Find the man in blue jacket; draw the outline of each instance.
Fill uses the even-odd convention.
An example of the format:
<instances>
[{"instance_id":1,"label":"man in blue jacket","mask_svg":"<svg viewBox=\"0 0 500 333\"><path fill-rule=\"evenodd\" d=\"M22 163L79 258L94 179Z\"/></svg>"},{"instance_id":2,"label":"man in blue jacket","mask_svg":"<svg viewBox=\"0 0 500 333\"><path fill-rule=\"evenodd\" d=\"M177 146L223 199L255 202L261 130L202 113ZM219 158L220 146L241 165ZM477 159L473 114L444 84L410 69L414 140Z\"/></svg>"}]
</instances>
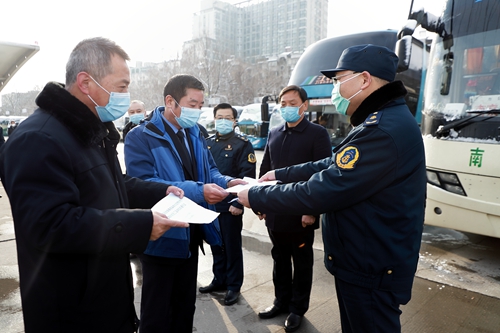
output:
<instances>
[{"instance_id":1,"label":"man in blue jacket","mask_svg":"<svg viewBox=\"0 0 500 333\"><path fill-rule=\"evenodd\" d=\"M150 115L147 120L131 130L125 138L125 161L128 174L146 180L174 185L183 189L186 197L207 208L215 210L214 204L221 201L229 194L224 188L245 182L221 174L218 170L197 124L204 101L204 85L192 75L175 75L166 84L164 90L165 107L157 107ZM212 246L221 244L220 232L217 219L213 223L200 225L192 224L187 230L171 229L156 241L151 241L144 253L139 256L142 264L143 276L140 333L159 332L170 332L175 333L192 332L193 317L195 310L198 258L198 247L202 247L203 239Z\"/></svg>"},{"instance_id":2,"label":"man in blue jacket","mask_svg":"<svg viewBox=\"0 0 500 333\"><path fill-rule=\"evenodd\" d=\"M256 212L266 214L287 211L291 214L325 214L322 228L325 251L325 267L334 275L343 332L401 332L400 305L408 302L417 265L424 217L426 182L424 148L418 125L405 104L404 97L406 90L400 81L394 81L398 60L397 56L387 48L368 44L350 47L344 50L335 69L321 71L333 80L332 102L339 113L350 115L353 128L346 138L334 150L334 156L315 162L270 171L260 179L265 180L277 179L289 184L266 187L255 187L239 193L239 201Z\"/></svg>"}]
</instances>

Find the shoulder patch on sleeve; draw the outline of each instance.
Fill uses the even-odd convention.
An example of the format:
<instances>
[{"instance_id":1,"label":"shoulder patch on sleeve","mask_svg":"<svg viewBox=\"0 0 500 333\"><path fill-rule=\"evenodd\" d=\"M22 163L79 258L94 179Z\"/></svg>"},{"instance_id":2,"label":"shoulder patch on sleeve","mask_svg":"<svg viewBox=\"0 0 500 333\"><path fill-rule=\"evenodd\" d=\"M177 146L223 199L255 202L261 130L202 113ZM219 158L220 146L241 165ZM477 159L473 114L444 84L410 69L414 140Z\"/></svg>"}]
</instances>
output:
<instances>
[{"instance_id":1,"label":"shoulder patch on sleeve","mask_svg":"<svg viewBox=\"0 0 500 333\"><path fill-rule=\"evenodd\" d=\"M344 148L343 148L340 152L336 153L335 158L336 164L338 168L346 170L350 170L354 169L356 164L359 159L360 155L360 153L357 147L355 146L348 146Z\"/></svg>"},{"instance_id":2,"label":"shoulder patch on sleeve","mask_svg":"<svg viewBox=\"0 0 500 333\"><path fill-rule=\"evenodd\" d=\"M251 163L256 163L257 159L256 161L256 157L254 153L250 153L249 155L248 153L248 162Z\"/></svg>"},{"instance_id":3,"label":"shoulder patch on sleeve","mask_svg":"<svg viewBox=\"0 0 500 333\"><path fill-rule=\"evenodd\" d=\"M363 124L366 128L366 126L371 126L378 125L382 115L382 112L378 111L373 113L368 116Z\"/></svg>"},{"instance_id":4,"label":"shoulder patch on sleeve","mask_svg":"<svg viewBox=\"0 0 500 333\"><path fill-rule=\"evenodd\" d=\"M242 140L244 141L248 141L248 138L247 137L240 134L239 134L235 137L237 137Z\"/></svg>"}]
</instances>

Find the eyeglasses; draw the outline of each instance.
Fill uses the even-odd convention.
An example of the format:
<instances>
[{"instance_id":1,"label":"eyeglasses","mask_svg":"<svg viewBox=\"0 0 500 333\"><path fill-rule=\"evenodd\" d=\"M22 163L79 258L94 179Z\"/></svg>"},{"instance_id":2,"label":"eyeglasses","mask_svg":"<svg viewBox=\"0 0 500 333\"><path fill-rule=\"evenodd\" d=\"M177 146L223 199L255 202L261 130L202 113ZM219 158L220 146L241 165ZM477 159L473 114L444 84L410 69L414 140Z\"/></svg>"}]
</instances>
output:
<instances>
[{"instance_id":1,"label":"eyeglasses","mask_svg":"<svg viewBox=\"0 0 500 333\"><path fill-rule=\"evenodd\" d=\"M227 116L229 117L223 117L219 116L214 119L216 120L220 120L224 119L230 121L234 121L234 118L232 117Z\"/></svg>"},{"instance_id":2,"label":"eyeglasses","mask_svg":"<svg viewBox=\"0 0 500 333\"><path fill-rule=\"evenodd\" d=\"M357 73L355 72L351 73L345 74L338 76L336 76L332 78L333 84L337 84L339 81L340 83L339 78L340 78L355 74Z\"/></svg>"}]
</instances>

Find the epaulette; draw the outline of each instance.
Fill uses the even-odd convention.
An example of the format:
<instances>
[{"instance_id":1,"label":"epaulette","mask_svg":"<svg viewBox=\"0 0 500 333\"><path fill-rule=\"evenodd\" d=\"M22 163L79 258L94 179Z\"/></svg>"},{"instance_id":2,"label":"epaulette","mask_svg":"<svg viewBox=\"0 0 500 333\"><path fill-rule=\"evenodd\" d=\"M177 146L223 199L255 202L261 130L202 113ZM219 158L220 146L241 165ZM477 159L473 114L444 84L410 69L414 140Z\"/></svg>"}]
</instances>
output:
<instances>
[{"instance_id":1,"label":"epaulette","mask_svg":"<svg viewBox=\"0 0 500 333\"><path fill-rule=\"evenodd\" d=\"M239 134L238 134L235 136L243 141L248 141L248 138L246 136Z\"/></svg>"},{"instance_id":2,"label":"epaulette","mask_svg":"<svg viewBox=\"0 0 500 333\"><path fill-rule=\"evenodd\" d=\"M377 112L374 112L367 117L363 124L366 128L366 126L371 126L378 125L379 122L383 113L379 111L375 111Z\"/></svg>"}]
</instances>

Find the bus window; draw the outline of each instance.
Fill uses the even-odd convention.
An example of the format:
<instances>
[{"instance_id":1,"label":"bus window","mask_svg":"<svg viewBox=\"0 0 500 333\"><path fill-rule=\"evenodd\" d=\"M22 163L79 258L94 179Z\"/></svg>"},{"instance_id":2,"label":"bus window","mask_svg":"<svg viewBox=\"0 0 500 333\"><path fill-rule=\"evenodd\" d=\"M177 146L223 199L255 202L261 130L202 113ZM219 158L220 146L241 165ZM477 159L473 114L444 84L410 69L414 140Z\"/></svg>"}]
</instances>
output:
<instances>
[{"instance_id":1,"label":"bus window","mask_svg":"<svg viewBox=\"0 0 500 333\"><path fill-rule=\"evenodd\" d=\"M464 101L468 109L479 110L498 108L498 95L500 95L500 45L489 46L464 49L463 83L462 81Z\"/></svg>"}]
</instances>

